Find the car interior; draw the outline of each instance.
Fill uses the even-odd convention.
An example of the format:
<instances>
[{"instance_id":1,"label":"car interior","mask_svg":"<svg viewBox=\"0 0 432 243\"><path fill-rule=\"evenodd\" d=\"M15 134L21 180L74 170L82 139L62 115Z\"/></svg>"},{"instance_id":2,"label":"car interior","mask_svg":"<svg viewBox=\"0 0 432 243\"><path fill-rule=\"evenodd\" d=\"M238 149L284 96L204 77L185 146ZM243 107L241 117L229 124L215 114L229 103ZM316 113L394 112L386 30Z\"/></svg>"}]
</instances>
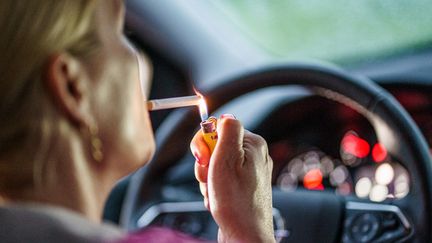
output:
<instances>
[{"instance_id":1,"label":"car interior","mask_svg":"<svg viewBox=\"0 0 432 243\"><path fill-rule=\"evenodd\" d=\"M273 212L276 242L432 242L432 164L431 160L432 130L432 19L428 10L432 5L429 1L366 1L351 3L335 1L324 2L282 1L278 2L235 0L184 1L168 0L149 1L128 0L125 33L138 49L149 56L153 66L153 82L149 99L194 95L197 89L205 98L210 112L216 117L226 113L234 114L247 129L265 138L273 161ZM136 231L152 226L167 227L205 240L216 240L218 228L204 204L193 170L195 160L189 150L189 143L199 127L200 119L197 107L152 112L151 116L158 150L150 163L119 182L112 192L106 204L104 218L129 231Z\"/></svg>"}]
</instances>

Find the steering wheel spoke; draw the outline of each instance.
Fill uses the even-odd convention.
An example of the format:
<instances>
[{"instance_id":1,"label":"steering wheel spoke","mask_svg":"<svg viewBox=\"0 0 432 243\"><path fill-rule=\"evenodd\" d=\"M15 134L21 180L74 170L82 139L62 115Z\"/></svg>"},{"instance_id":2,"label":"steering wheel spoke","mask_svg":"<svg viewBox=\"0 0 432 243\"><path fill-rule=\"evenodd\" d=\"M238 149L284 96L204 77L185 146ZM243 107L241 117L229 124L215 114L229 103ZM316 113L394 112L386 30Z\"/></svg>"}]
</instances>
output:
<instances>
[{"instance_id":1,"label":"steering wheel spoke","mask_svg":"<svg viewBox=\"0 0 432 243\"><path fill-rule=\"evenodd\" d=\"M361 243L372 242L394 242L408 237L412 231L412 227L407 218L398 206L386 204L347 201L345 205L345 216L342 240L345 243L357 242Z\"/></svg>"},{"instance_id":2,"label":"steering wheel spoke","mask_svg":"<svg viewBox=\"0 0 432 243\"><path fill-rule=\"evenodd\" d=\"M137 220L137 225L140 229L156 225L175 229L191 235L200 236L206 235L210 238L216 238L217 226L207 209L205 207L203 201L187 201L183 202L163 202L155 204L148 208ZM289 237L290 231L286 229L285 220L282 214L277 208L273 208L273 218L276 242L281 242L288 237Z\"/></svg>"}]
</instances>

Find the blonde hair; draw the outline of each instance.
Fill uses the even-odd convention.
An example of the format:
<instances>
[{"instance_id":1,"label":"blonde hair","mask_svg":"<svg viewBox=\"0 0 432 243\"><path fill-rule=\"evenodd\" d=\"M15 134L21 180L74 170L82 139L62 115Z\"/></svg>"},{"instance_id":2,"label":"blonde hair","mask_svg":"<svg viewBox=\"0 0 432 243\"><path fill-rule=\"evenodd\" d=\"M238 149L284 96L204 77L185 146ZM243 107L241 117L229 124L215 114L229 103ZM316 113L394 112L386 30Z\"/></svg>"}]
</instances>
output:
<instances>
[{"instance_id":1,"label":"blonde hair","mask_svg":"<svg viewBox=\"0 0 432 243\"><path fill-rule=\"evenodd\" d=\"M60 123L55 121L55 110L46 92L42 80L44 73L44 66L49 56L54 53L65 51L77 57L84 58L98 45L94 21L95 0L0 0L0 7L0 150L0 193L11 194L28 190L33 190L42 183L44 174L49 159L50 150L55 147L55 130L62 130Z\"/></svg>"}]
</instances>

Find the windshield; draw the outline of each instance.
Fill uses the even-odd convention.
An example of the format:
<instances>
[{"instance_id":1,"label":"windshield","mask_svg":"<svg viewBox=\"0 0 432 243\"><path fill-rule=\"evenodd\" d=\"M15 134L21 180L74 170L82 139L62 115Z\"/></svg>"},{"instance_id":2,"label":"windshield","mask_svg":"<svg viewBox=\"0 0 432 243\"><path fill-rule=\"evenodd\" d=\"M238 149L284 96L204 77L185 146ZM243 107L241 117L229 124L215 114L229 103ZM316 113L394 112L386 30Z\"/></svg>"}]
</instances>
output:
<instances>
[{"instance_id":1,"label":"windshield","mask_svg":"<svg viewBox=\"0 0 432 243\"><path fill-rule=\"evenodd\" d=\"M391 56L428 47L432 42L432 0L370 0L360 1L332 0L328 1L314 0L307 1L301 0L279 1L227 0L210 0L211 4L222 12L224 16L251 39L275 57L299 59L311 58L335 62L357 62L363 60L386 56Z\"/></svg>"}]
</instances>

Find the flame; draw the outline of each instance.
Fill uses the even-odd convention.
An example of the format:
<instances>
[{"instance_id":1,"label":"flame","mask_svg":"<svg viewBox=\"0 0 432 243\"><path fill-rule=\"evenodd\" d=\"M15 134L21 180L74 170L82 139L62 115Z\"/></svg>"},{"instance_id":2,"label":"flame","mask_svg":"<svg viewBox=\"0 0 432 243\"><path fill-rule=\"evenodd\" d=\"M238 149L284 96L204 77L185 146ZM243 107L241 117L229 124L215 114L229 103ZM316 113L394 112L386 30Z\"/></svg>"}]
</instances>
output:
<instances>
[{"instance_id":1,"label":"flame","mask_svg":"<svg viewBox=\"0 0 432 243\"><path fill-rule=\"evenodd\" d=\"M200 115L202 121L206 120L208 117L208 112L206 102L203 96L200 101L199 107Z\"/></svg>"},{"instance_id":2,"label":"flame","mask_svg":"<svg viewBox=\"0 0 432 243\"><path fill-rule=\"evenodd\" d=\"M206 102L204 96L200 93L194 88L195 93L201 98L199 104L199 109L201 120L203 121L207 120L208 116L208 111Z\"/></svg>"}]
</instances>

